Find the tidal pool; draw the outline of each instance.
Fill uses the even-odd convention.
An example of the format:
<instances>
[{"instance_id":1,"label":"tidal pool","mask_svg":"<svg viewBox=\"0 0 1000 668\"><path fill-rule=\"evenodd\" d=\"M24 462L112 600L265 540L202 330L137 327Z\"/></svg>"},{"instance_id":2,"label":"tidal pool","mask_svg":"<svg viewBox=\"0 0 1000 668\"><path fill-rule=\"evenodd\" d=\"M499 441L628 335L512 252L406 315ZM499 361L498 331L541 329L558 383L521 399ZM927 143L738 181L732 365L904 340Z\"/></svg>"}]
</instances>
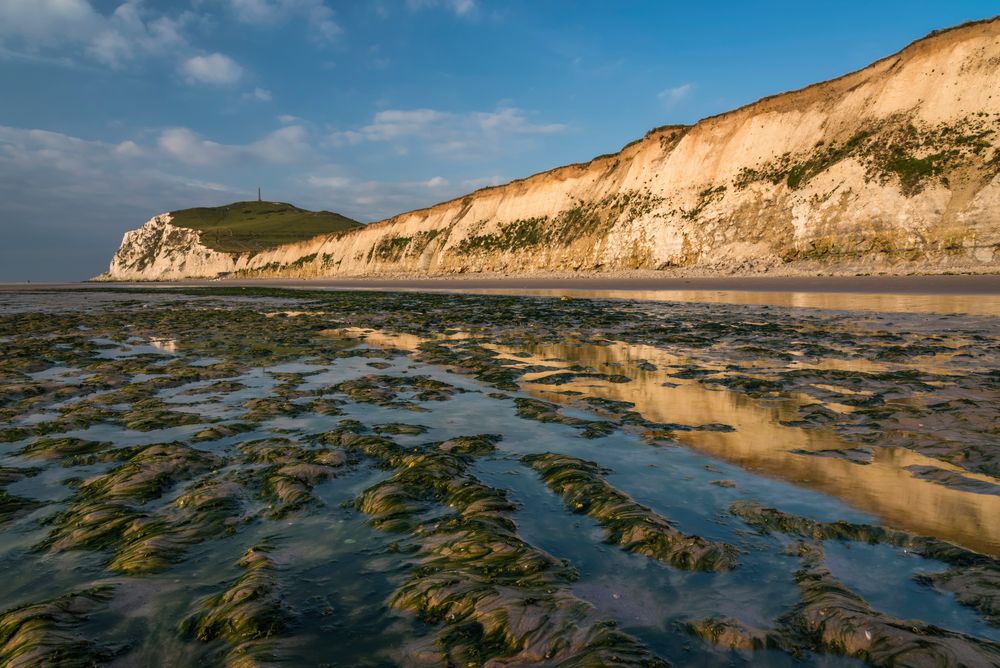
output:
<instances>
[{"instance_id":1,"label":"tidal pool","mask_svg":"<svg viewBox=\"0 0 1000 668\"><path fill-rule=\"evenodd\" d=\"M1000 329L996 316L806 309L762 305L474 295L197 288L0 293L0 565L0 665L270 665L433 666L1000 665Z\"/></svg>"}]
</instances>

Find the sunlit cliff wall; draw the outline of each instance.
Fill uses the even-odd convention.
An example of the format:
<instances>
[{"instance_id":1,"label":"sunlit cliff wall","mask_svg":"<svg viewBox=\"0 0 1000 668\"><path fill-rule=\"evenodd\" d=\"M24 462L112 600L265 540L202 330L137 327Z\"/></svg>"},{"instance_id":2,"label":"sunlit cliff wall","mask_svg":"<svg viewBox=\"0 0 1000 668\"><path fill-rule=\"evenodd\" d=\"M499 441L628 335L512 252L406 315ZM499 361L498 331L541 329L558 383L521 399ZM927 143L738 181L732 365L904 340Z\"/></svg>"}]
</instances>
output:
<instances>
[{"instance_id":1,"label":"sunlit cliff wall","mask_svg":"<svg viewBox=\"0 0 1000 668\"><path fill-rule=\"evenodd\" d=\"M324 236L254 254L218 253L199 244L197 232L171 225L169 214L159 215L125 237L104 278L152 280L219 276L362 276L488 272L520 273L672 268L679 273L813 273L999 271L1000 260L1000 18L935 33L862 70L794 92L777 95L692 125L659 128L614 154L581 164L566 166L336 235Z\"/></svg>"}]
</instances>

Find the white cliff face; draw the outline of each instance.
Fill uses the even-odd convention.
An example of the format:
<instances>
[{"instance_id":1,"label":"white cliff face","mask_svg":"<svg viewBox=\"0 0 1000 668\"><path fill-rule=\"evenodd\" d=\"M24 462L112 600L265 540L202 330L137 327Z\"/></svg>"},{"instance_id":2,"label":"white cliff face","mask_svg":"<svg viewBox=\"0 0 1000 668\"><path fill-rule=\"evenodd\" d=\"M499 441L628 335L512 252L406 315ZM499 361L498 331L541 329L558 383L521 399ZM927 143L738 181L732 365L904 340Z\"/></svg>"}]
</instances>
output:
<instances>
[{"instance_id":1,"label":"white cliff face","mask_svg":"<svg viewBox=\"0 0 1000 668\"><path fill-rule=\"evenodd\" d=\"M233 255L211 250L200 243L200 232L191 229L172 225L170 213L164 213L152 218L141 227L125 234L121 245L112 259L108 272L97 278L108 280L148 280L152 277L163 280L171 280L194 276L202 277L215 276L226 270L221 268L227 264L233 265Z\"/></svg>"},{"instance_id":2,"label":"white cliff face","mask_svg":"<svg viewBox=\"0 0 1000 668\"><path fill-rule=\"evenodd\" d=\"M612 155L546 172L338 235L324 236L254 254L218 253L200 244L197 232L172 226L166 213L127 234L105 277L113 280L209 277L227 273L242 276L363 276L489 272L610 271L632 269L667 269L695 273L773 272L784 273L1000 271L1000 19L937 33L858 72L795 92L775 96L688 127L663 127Z\"/></svg>"}]
</instances>

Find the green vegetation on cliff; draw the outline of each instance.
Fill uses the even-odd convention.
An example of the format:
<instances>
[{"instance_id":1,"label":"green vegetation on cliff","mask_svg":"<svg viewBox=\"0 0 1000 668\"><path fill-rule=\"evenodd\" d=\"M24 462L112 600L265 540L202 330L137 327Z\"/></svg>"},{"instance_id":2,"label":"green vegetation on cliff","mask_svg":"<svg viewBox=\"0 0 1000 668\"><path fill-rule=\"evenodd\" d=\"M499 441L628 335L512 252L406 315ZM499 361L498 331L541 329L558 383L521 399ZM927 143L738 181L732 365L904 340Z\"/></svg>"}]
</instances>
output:
<instances>
[{"instance_id":1,"label":"green vegetation on cliff","mask_svg":"<svg viewBox=\"0 0 1000 668\"><path fill-rule=\"evenodd\" d=\"M258 251L311 238L318 235L342 232L360 227L361 223L334 212L305 210L286 203L272 202L244 201L217 207L200 207L171 212L171 224L201 231L201 242L206 246L220 252L237 252Z\"/></svg>"}]
</instances>

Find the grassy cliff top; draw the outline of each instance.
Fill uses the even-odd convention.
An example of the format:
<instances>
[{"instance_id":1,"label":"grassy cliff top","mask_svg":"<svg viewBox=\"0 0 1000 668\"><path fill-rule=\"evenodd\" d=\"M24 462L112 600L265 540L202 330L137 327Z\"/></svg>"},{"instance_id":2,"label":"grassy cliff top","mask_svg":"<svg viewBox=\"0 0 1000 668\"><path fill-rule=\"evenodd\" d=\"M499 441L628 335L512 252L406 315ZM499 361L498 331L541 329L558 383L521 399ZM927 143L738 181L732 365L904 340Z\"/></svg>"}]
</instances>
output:
<instances>
[{"instance_id":1,"label":"grassy cliff top","mask_svg":"<svg viewBox=\"0 0 1000 668\"><path fill-rule=\"evenodd\" d=\"M201 240L204 245L221 252L236 252L257 251L303 240L319 235L340 232L359 227L361 223L336 213L327 211L308 211L286 203L274 202L243 201L217 207L200 207L171 212L173 225L202 231Z\"/></svg>"}]
</instances>

